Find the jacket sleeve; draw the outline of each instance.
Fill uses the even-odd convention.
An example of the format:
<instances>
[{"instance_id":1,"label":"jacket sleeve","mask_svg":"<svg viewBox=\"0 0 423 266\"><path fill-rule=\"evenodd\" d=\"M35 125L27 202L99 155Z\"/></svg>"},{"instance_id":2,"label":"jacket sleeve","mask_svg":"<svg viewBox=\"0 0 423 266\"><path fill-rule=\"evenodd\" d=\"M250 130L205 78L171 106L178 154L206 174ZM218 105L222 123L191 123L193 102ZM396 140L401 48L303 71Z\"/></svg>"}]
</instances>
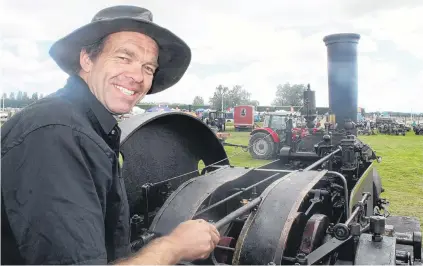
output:
<instances>
[{"instance_id":1,"label":"jacket sleeve","mask_svg":"<svg viewBox=\"0 0 423 266\"><path fill-rule=\"evenodd\" d=\"M23 140L4 154L1 162L2 172L2 193L5 210L20 253L27 264L107 264L104 227L106 195L112 181L112 165L107 154L88 137L65 126L52 126L35 130L27 135Z\"/></svg>"}]
</instances>

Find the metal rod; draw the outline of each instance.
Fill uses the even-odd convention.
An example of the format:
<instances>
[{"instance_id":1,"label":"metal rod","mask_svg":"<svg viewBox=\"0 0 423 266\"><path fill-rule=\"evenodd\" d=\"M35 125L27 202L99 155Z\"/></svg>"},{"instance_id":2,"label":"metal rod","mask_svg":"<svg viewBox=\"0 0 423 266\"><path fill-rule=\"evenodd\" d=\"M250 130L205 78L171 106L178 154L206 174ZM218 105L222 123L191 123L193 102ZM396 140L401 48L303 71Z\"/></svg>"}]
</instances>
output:
<instances>
[{"instance_id":1,"label":"metal rod","mask_svg":"<svg viewBox=\"0 0 423 266\"><path fill-rule=\"evenodd\" d=\"M219 249L230 251L235 251L235 248L228 247L219 245L217 245L216 248Z\"/></svg>"},{"instance_id":2,"label":"metal rod","mask_svg":"<svg viewBox=\"0 0 423 266\"><path fill-rule=\"evenodd\" d=\"M364 193L363 197L362 198L359 202L360 204L354 211L350 216L348 220L345 223L346 226L347 224L347 227L358 214L363 206L365 202L370 195L369 193Z\"/></svg>"},{"instance_id":3,"label":"metal rod","mask_svg":"<svg viewBox=\"0 0 423 266\"><path fill-rule=\"evenodd\" d=\"M237 209L226 216L220 220L215 223L214 224L217 229L219 229L225 225L231 222L243 214L249 211L257 206L262 201L262 197L259 197L255 199L246 204L238 209Z\"/></svg>"},{"instance_id":4,"label":"metal rod","mask_svg":"<svg viewBox=\"0 0 423 266\"><path fill-rule=\"evenodd\" d=\"M275 172L288 173L295 172L292 170L287 170L271 169L262 169L256 168L252 170L254 171L258 171L271 172Z\"/></svg>"},{"instance_id":5,"label":"metal rod","mask_svg":"<svg viewBox=\"0 0 423 266\"><path fill-rule=\"evenodd\" d=\"M345 177L345 176L340 173L332 171L329 171L326 173L335 175L340 178L343 183L344 187L345 205L346 210L345 208L346 219L349 219L350 215L349 206L348 186L347 181Z\"/></svg>"},{"instance_id":6,"label":"metal rod","mask_svg":"<svg viewBox=\"0 0 423 266\"><path fill-rule=\"evenodd\" d=\"M323 163L331 158L332 156L341 151L341 149L339 148L337 149L331 153L322 158L305 168L304 171L308 171L313 169Z\"/></svg>"},{"instance_id":7,"label":"metal rod","mask_svg":"<svg viewBox=\"0 0 423 266\"><path fill-rule=\"evenodd\" d=\"M235 193L230 196L223 199L211 205L205 209L202 210L195 214L195 215L193 218L193 219L215 207L222 204L239 195L245 192L250 190L255 187L273 178L280 174L281 173L276 173L246 188L241 190L241 191Z\"/></svg>"},{"instance_id":8,"label":"metal rod","mask_svg":"<svg viewBox=\"0 0 423 266\"><path fill-rule=\"evenodd\" d=\"M198 171L200 170L193 170L193 171L182 174L171 178L154 183L153 183L149 186L154 186L161 185L163 184L179 178L192 174L200 173ZM225 168L230 167L230 165L220 165L216 164L224 161L229 159L228 158L224 158L226 159L223 159L214 163L214 164L207 165L203 168L213 167L220 168L214 171L218 171Z\"/></svg>"},{"instance_id":9,"label":"metal rod","mask_svg":"<svg viewBox=\"0 0 423 266\"><path fill-rule=\"evenodd\" d=\"M148 194L150 186L150 184L146 184L142 186L142 194L144 201L144 216L143 223L146 228L149 226L149 198Z\"/></svg>"}]
</instances>

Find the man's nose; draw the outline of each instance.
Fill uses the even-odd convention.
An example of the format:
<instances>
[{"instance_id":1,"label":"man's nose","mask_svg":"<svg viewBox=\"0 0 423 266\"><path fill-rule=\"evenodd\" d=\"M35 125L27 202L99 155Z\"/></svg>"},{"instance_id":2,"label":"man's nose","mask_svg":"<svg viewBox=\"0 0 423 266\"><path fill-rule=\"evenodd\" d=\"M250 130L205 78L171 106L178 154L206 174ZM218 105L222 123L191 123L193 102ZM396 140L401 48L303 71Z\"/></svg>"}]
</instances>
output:
<instances>
[{"instance_id":1,"label":"man's nose","mask_svg":"<svg viewBox=\"0 0 423 266\"><path fill-rule=\"evenodd\" d=\"M143 68L138 65L131 68L131 71L128 72L126 76L129 78L131 78L134 82L138 83L142 83L144 80L144 73Z\"/></svg>"}]
</instances>

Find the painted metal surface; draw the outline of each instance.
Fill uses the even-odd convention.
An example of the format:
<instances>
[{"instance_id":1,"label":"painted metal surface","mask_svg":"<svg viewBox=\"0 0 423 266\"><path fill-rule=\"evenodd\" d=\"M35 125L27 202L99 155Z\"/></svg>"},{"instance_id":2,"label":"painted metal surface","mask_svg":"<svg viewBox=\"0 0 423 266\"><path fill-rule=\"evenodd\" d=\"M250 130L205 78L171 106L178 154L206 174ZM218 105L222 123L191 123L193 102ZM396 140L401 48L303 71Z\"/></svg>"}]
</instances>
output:
<instances>
[{"instance_id":1,"label":"painted metal surface","mask_svg":"<svg viewBox=\"0 0 423 266\"><path fill-rule=\"evenodd\" d=\"M163 206L157 214L150 227L150 230L162 234L168 234L181 222L191 219L200 208L201 206L205 204L205 200L226 183L234 180L242 176L252 170L241 168L235 168L227 167L208 173L205 175L190 180L181 185L175 192L171 194Z\"/></svg>"},{"instance_id":2,"label":"painted metal surface","mask_svg":"<svg viewBox=\"0 0 423 266\"><path fill-rule=\"evenodd\" d=\"M257 128L253 130L250 134L251 135L252 135L259 132L265 133L267 135L265 136L270 135L272 139L275 143L279 143L280 141L279 135L273 130L271 128L267 128L266 127L262 128Z\"/></svg>"},{"instance_id":3,"label":"painted metal surface","mask_svg":"<svg viewBox=\"0 0 423 266\"><path fill-rule=\"evenodd\" d=\"M372 240L372 234L360 234L359 240L356 253L354 259L354 265L397 265L395 260L396 256L396 239L393 237L383 236L381 242L376 242Z\"/></svg>"},{"instance_id":4,"label":"painted metal surface","mask_svg":"<svg viewBox=\"0 0 423 266\"><path fill-rule=\"evenodd\" d=\"M190 115L179 112L157 112L137 115L123 121L119 124L122 131L121 138L121 152L123 156L123 164L122 175L128 196L131 213L139 212L142 199L141 187L148 183L162 182L171 178L176 178L170 182L170 189L175 189L184 182L199 175L198 166L201 160L206 166L215 163L222 165L229 164L225 150L212 130L200 120Z\"/></svg>"},{"instance_id":5,"label":"painted metal surface","mask_svg":"<svg viewBox=\"0 0 423 266\"><path fill-rule=\"evenodd\" d=\"M326 36L323 40L327 46L328 74L329 98L329 107L334 114L336 121L341 128L344 128L344 119L350 119L356 123L357 118L358 98L358 77L357 54L357 47L360 36L359 34L349 33L342 33L340 34L334 34Z\"/></svg>"},{"instance_id":6,"label":"painted metal surface","mask_svg":"<svg viewBox=\"0 0 423 266\"><path fill-rule=\"evenodd\" d=\"M355 203L356 203L361 200L363 193L366 192L371 193L372 196L368 198L367 202L367 206L366 215L369 215L373 213L374 204L373 189L373 179L374 171L376 171L375 166L375 162L372 162L368 167L367 169L361 176L355 185L350 194L350 202L349 206L350 210L350 213L352 213Z\"/></svg>"},{"instance_id":7,"label":"painted metal surface","mask_svg":"<svg viewBox=\"0 0 423 266\"><path fill-rule=\"evenodd\" d=\"M238 239L233 259L233 264L240 265L265 265L271 263L280 264L285 250L289 248L287 245L288 239L294 239L301 240L302 231L306 222L306 217L299 210L307 194L328 171L324 170L322 171L311 171L293 172L276 181L269 185L261 195L263 199L256 212L250 214L242 230Z\"/></svg>"}]
</instances>

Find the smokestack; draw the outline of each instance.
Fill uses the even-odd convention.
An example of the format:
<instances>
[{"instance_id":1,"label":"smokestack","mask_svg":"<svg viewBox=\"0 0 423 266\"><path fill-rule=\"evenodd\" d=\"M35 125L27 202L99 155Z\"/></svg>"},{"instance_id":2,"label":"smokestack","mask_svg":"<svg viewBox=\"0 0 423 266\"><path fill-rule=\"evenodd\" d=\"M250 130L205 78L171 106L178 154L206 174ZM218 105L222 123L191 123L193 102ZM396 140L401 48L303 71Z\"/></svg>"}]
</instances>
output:
<instances>
[{"instance_id":1,"label":"smokestack","mask_svg":"<svg viewBox=\"0 0 423 266\"><path fill-rule=\"evenodd\" d=\"M357 122L358 98L358 88L357 45L361 35L353 33L342 33L325 36L323 40L327 48L328 68L329 105L330 110L335 116L335 120L338 125L338 129L344 129L344 120L349 119L355 123Z\"/></svg>"}]
</instances>

